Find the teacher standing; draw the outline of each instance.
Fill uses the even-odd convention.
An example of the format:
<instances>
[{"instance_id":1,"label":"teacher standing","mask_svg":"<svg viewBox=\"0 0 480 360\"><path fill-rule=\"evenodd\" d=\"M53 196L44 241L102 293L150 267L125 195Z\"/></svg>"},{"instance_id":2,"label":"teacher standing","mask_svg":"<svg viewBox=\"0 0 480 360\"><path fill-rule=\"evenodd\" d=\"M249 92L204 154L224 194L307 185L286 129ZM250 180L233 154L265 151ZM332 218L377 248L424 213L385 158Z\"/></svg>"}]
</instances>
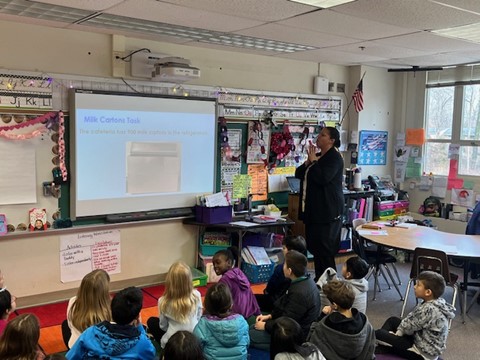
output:
<instances>
[{"instance_id":1,"label":"teacher standing","mask_svg":"<svg viewBox=\"0 0 480 360\"><path fill-rule=\"evenodd\" d=\"M338 252L340 247L340 237L342 226L342 216L344 212L344 200L342 182L343 178L344 164L343 158L338 149L340 145L340 133L335 127L324 127L316 138L316 146L311 143L308 147L308 159L296 169L295 177L300 179L300 195L299 218L305 223L305 232L308 251L314 256L315 276L315 282L328 267L336 268L335 261L335 256Z\"/></svg>"}]
</instances>

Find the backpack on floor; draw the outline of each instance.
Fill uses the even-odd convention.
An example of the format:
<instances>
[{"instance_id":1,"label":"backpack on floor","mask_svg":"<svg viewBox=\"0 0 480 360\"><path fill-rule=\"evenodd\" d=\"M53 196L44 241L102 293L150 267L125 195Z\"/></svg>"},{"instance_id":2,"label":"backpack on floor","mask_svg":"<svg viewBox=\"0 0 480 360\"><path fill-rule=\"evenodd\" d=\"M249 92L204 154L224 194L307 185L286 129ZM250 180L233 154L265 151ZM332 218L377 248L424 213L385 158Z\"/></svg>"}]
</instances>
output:
<instances>
[{"instance_id":1,"label":"backpack on floor","mask_svg":"<svg viewBox=\"0 0 480 360\"><path fill-rule=\"evenodd\" d=\"M433 196L429 196L424 200L423 205L423 212L420 212L425 216L440 217L442 205L439 198L437 198Z\"/></svg>"}]
</instances>

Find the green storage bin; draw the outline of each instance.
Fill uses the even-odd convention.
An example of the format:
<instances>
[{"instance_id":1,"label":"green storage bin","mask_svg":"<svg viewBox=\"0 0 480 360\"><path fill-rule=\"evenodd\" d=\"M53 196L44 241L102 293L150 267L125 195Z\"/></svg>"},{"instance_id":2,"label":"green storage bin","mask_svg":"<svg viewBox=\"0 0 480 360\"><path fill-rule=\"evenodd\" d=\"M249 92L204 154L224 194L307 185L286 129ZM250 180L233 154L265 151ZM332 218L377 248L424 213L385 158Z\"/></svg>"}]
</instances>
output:
<instances>
[{"instance_id":1,"label":"green storage bin","mask_svg":"<svg viewBox=\"0 0 480 360\"><path fill-rule=\"evenodd\" d=\"M191 267L193 286L195 287L206 286L208 277L206 274L195 268L194 268Z\"/></svg>"},{"instance_id":2,"label":"green storage bin","mask_svg":"<svg viewBox=\"0 0 480 360\"><path fill-rule=\"evenodd\" d=\"M394 215L394 209L390 209L388 210L380 210L379 212L379 216L381 217Z\"/></svg>"},{"instance_id":3,"label":"green storage bin","mask_svg":"<svg viewBox=\"0 0 480 360\"><path fill-rule=\"evenodd\" d=\"M231 241L230 234L221 232L205 232L200 240L200 253L206 256L213 256L217 251L221 250L226 249L231 245Z\"/></svg>"}]
</instances>

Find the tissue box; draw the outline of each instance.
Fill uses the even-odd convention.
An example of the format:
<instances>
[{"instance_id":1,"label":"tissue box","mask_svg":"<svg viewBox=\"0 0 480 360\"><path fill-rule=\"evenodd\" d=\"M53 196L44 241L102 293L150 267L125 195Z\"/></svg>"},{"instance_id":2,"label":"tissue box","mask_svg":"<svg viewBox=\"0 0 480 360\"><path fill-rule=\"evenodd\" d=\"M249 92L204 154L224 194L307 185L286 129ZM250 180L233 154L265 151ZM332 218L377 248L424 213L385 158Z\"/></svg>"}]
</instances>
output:
<instances>
[{"instance_id":1,"label":"tissue box","mask_svg":"<svg viewBox=\"0 0 480 360\"><path fill-rule=\"evenodd\" d=\"M197 205L195 208L195 215L196 221L202 223L207 224L211 224L228 223L232 221L232 206L207 207Z\"/></svg>"}]
</instances>

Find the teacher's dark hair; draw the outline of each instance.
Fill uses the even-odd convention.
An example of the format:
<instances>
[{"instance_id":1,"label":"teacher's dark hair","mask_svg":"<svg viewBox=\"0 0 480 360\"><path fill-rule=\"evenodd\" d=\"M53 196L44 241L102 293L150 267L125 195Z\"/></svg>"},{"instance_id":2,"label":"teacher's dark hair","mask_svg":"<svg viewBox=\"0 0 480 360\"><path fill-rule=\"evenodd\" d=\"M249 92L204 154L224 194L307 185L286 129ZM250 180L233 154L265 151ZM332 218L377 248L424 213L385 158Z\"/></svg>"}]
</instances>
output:
<instances>
[{"instance_id":1,"label":"teacher's dark hair","mask_svg":"<svg viewBox=\"0 0 480 360\"><path fill-rule=\"evenodd\" d=\"M340 135L339 131L334 127L326 127L329 133L330 139L333 139L334 141L334 145L337 149L338 148L341 146Z\"/></svg>"}]
</instances>

